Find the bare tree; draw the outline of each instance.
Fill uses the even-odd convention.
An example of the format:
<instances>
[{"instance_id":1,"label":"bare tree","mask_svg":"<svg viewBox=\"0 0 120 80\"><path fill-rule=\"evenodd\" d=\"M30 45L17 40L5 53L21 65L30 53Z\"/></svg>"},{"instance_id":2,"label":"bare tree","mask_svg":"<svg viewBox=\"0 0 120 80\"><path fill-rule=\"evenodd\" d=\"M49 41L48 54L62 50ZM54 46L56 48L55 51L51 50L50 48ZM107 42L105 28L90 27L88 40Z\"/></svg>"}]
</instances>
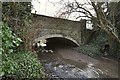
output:
<instances>
[{"instance_id":1,"label":"bare tree","mask_svg":"<svg viewBox=\"0 0 120 80\"><path fill-rule=\"evenodd\" d=\"M76 16L76 20L78 18L85 17L91 19L93 23L94 22L97 26L97 27L103 30L114 40L119 44L120 44L120 39L118 37L118 33L115 26L115 21L117 14L117 8L118 2L92 2L92 0L88 1L84 3L81 3L75 0L72 2L64 2L63 0L64 6L64 7L62 11L62 13L60 13L59 17L63 16L67 18L73 13L80 13L78 14L80 15ZM88 6L90 7L87 7Z\"/></svg>"}]
</instances>

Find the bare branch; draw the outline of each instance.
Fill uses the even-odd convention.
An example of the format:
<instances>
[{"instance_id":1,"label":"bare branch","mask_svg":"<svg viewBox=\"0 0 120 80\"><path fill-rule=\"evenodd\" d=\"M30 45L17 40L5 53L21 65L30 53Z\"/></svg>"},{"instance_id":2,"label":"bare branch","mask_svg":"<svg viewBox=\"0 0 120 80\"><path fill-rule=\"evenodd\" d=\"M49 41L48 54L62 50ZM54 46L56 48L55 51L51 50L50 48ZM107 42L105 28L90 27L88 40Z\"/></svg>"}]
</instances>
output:
<instances>
[{"instance_id":1,"label":"bare branch","mask_svg":"<svg viewBox=\"0 0 120 80\"><path fill-rule=\"evenodd\" d=\"M66 13L68 17L69 15L70 17L71 13L76 13L74 12L80 13L79 16L76 16L76 19L83 17L86 17L91 19L97 26L99 28L103 30L108 34L111 36L109 37L113 37L116 41L120 43L120 41L117 34L115 32L115 20L116 14L115 16L116 12L116 7L115 3L112 7L110 3L109 4L112 8L109 7L107 1L106 3L104 2L93 2L90 0L90 2L83 4L80 3L76 0L73 2L69 2L65 4L65 8L66 6L64 13L63 11L64 16ZM96 15L93 15L91 12L91 10L84 6L88 4L92 6L92 10L95 11Z\"/></svg>"},{"instance_id":2,"label":"bare branch","mask_svg":"<svg viewBox=\"0 0 120 80\"><path fill-rule=\"evenodd\" d=\"M80 6L81 5L77 3L79 2L76 2L77 6L77 8L79 8L83 10L88 13L92 18L94 16L86 9Z\"/></svg>"}]
</instances>

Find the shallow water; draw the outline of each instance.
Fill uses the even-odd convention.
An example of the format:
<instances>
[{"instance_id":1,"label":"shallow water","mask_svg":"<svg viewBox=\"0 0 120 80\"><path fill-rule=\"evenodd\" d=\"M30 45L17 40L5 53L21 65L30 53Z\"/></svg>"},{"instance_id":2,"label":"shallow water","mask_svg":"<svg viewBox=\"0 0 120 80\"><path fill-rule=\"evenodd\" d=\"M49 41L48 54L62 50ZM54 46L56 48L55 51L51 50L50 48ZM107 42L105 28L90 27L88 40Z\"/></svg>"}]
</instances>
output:
<instances>
[{"instance_id":1,"label":"shallow water","mask_svg":"<svg viewBox=\"0 0 120 80\"><path fill-rule=\"evenodd\" d=\"M38 54L39 58L44 66L45 66L46 72L48 78L55 78L53 77L60 78L118 78L118 63L119 62L115 61L105 58L103 58L95 59L83 54L76 51L70 48L58 48L56 49L55 49L54 53L40 53Z\"/></svg>"}]
</instances>

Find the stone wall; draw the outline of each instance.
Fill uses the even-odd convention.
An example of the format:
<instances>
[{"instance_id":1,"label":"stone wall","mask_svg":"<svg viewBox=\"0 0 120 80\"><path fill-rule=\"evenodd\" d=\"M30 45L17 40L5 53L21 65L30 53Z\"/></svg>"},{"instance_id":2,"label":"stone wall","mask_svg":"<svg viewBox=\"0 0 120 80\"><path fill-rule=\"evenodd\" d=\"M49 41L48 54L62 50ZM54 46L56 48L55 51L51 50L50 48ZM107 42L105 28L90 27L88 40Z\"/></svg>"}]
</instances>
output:
<instances>
[{"instance_id":1,"label":"stone wall","mask_svg":"<svg viewBox=\"0 0 120 80\"><path fill-rule=\"evenodd\" d=\"M32 26L33 26L35 34L33 39L36 39L43 36L48 35L59 34L64 36L62 37L69 37L75 40L80 44L82 43L81 40L81 31L83 26L85 26L85 22L84 20L78 21L74 21L63 19L50 17L41 15L34 15L33 21L34 21Z\"/></svg>"}]
</instances>

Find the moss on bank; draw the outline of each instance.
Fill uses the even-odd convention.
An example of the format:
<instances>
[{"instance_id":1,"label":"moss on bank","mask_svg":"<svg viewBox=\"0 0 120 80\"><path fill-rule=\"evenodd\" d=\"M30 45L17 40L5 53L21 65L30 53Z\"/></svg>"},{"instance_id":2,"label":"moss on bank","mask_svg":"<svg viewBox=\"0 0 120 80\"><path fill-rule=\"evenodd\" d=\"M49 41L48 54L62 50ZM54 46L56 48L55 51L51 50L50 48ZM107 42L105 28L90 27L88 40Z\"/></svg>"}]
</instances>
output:
<instances>
[{"instance_id":1,"label":"moss on bank","mask_svg":"<svg viewBox=\"0 0 120 80\"><path fill-rule=\"evenodd\" d=\"M75 49L82 53L86 54L92 57L99 56L100 56L103 57L101 56L112 58L118 58L118 55L120 52L119 48L117 47L118 43L117 45L116 42L110 40L109 36L103 32L99 32L98 36L95 38L94 38L87 44L82 45ZM105 47L104 46L107 42L110 46L109 50L104 52L101 52L101 49Z\"/></svg>"}]
</instances>

